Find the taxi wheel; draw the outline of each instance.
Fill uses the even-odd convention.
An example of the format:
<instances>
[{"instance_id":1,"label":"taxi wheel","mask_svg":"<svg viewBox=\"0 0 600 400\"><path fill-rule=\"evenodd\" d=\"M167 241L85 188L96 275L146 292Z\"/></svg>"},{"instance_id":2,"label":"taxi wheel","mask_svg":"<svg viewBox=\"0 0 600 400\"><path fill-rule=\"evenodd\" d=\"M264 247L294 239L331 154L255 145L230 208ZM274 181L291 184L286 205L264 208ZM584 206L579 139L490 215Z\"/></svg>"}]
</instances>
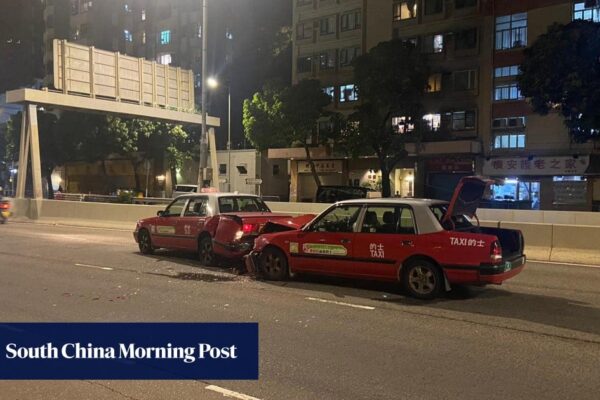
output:
<instances>
[{"instance_id":1,"label":"taxi wheel","mask_svg":"<svg viewBox=\"0 0 600 400\"><path fill-rule=\"evenodd\" d=\"M154 250L149 232L145 229L143 229L139 231L138 236L138 243L139 249L142 254L151 254L155 251Z\"/></svg>"},{"instance_id":2,"label":"taxi wheel","mask_svg":"<svg viewBox=\"0 0 600 400\"><path fill-rule=\"evenodd\" d=\"M261 254L259 261L259 267L261 272L265 279L270 280L284 280L288 278L288 262L285 254L280 250L273 247L266 248Z\"/></svg>"},{"instance_id":3,"label":"taxi wheel","mask_svg":"<svg viewBox=\"0 0 600 400\"><path fill-rule=\"evenodd\" d=\"M216 258L214 252L213 253L212 238L209 236L203 236L199 241L198 252L198 256L201 263L206 266L214 266L216 263Z\"/></svg>"},{"instance_id":4,"label":"taxi wheel","mask_svg":"<svg viewBox=\"0 0 600 400\"><path fill-rule=\"evenodd\" d=\"M403 267L402 283L405 290L412 296L421 299L432 299L439 295L444 284L443 277L439 268L434 264L426 260L416 260Z\"/></svg>"}]
</instances>

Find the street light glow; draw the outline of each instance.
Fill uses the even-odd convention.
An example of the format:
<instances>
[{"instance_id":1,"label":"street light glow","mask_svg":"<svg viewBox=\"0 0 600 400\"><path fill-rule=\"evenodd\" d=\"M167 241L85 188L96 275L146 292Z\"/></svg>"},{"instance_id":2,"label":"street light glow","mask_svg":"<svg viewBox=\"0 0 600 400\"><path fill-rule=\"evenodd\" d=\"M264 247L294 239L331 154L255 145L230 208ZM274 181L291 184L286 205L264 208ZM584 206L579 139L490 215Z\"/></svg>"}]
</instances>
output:
<instances>
[{"instance_id":1,"label":"street light glow","mask_svg":"<svg viewBox=\"0 0 600 400\"><path fill-rule=\"evenodd\" d=\"M208 77L206 81L208 87L212 89L216 89L219 85L219 84L218 80L214 77Z\"/></svg>"}]
</instances>

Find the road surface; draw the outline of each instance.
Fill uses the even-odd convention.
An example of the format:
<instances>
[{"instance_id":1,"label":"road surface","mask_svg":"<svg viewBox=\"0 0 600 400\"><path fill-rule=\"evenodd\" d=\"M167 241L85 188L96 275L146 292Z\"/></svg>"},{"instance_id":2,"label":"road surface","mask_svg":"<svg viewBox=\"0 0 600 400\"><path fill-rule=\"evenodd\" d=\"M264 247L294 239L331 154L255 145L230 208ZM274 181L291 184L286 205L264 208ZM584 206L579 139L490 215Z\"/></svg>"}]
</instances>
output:
<instances>
[{"instance_id":1,"label":"road surface","mask_svg":"<svg viewBox=\"0 0 600 400\"><path fill-rule=\"evenodd\" d=\"M223 269L202 267L192 256L166 251L153 256L140 256L130 232L22 223L11 223L0 227L0 321L13 322L164 322L260 322L260 381L120 381L0 382L1 399L223 399L225 395L241 399L564 399L598 399L600 395L600 268L530 263L522 274L502 286L457 291L430 303L404 297L394 285L308 277L285 283L259 282Z\"/></svg>"}]
</instances>

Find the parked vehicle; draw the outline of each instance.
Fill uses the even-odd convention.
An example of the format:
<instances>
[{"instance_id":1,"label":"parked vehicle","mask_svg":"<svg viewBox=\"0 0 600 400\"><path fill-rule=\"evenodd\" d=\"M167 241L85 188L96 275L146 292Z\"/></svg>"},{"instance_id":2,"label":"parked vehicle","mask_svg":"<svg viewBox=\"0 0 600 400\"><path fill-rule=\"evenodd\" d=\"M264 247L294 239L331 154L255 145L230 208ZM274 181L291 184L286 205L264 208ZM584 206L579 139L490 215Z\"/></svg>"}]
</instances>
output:
<instances>
[{"instance_id":1,"label":"parked vehicle","mask_svg":"<svg viewBox=\"0 0 600 400\"><path fill-rule=\"evenodd\" d=\"M360 199L367 198L370 193L376 193L371 189L363 187L349 186L338 186L331 185L327 186L320 186L317 190L315 201L318 203L334 203L340 201L354 199Z\"/></svg>"},{"instance_id":2,"label":"parked vehicle","mask_svg":"<svg viewBox=\"0 0 600 400\"><path fill-rule=\"evenodd\" d=\"M476 285L499 284L521 272L525 265L523 234L517 230L482 227L471 223L470 219L476 220L476 209L487 187L492 182L475 177L461 179L451 202L423 199L367 199L343 201L333 205L305 226L290 230L275 221L270 224L270 231L284 231L258 236L253 250L246 259L247 268L273 280L286 279L290 274L298 272L398 282L415 298L430 299L457 284L469 284Z\"/></svg>"},{"instance_id":3,"label":"parked vehicle","mask_svg":"<svg viewBox=\"0 0 600 400\"><path fill-rule=\"evenodd\" d=\"M207 193L203 194L189 194L178 197L169 204L164 211L158 211L157 216L138 221L133 236L143 254L150 254L158 248L177 249L198 253L200 261L206 265L214 265L218 258L229 259L240 259L251 250L255 239L266 223L277 220L283 224L292 224L296 221L307 221L315 216L306 216L295 218L290 215L273 213L258 196L245 194Z\"/></svg>"}]
</instances>

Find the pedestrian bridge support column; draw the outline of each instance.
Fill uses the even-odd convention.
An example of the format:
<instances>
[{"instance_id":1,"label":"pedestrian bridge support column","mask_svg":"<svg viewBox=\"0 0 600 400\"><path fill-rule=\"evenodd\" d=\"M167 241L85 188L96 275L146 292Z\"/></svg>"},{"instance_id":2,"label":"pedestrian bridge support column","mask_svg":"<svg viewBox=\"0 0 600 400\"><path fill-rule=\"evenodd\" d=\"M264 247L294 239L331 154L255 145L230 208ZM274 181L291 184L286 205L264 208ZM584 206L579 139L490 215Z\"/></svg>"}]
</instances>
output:
<instances>
[{"instance_id":1,"label":"pedestrian bridge support column","mask_svg":"<svg viewBox=\"0 0 600 400\"><path fill-rule=\"evenodd\" d=\"M38 123L37 114L37 105L33 104L25 104L23 112L20 136L20 140L17 184L16 199L25 199L25 191L29 167L29 156L31 156L33 200L31 207L31 218L37 219L40 214L41 200L43 199L42 180L41 164Z\"/></svg>"}]
</instances>

